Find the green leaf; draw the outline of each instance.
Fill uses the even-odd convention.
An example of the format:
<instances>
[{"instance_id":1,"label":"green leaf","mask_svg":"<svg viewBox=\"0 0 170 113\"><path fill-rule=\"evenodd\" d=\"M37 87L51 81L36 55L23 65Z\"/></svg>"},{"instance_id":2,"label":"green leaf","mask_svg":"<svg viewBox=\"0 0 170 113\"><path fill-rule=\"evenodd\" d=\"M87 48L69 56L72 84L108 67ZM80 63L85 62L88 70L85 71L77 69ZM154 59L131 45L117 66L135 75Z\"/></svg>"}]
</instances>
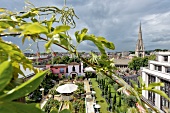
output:
<instances>
[{"instance_id":1,"label":"green leaf","mask_svg":"<svg viewBox=\"0 0 170 113\"><path fill-rule=\"evenodd\" d=\"M66 36L64 35L60 33L59 32L60 36L60 42L59 43L65 47L69 49L70 45L70 43L68 37L64 37Z\"/></svg>"},{"instance_id":2,"label":"green leaf","mask_svg":"<svg viewBox=\"0 0 170 113\"><path fill-rule=\"evenodd\" d=\"M60 25L62 26L57 26L52 33L52 35L55 35L61 32L64 32L70 29L70 26L64 25Z\"/></svg>"},{"instance_id":3,"label":"green leaf","mask_svg":"<svg viewBox=\"0 0 170 113\"><path fill-rule=\"evenodd\" d=\"M50 113L58 113L58 109L56 107L52 107Z\"/></svg>"},{"instance_id":4,"label":"green leaf","mask_svg":"<svg viewBox=\"0 0 170 113\"><path fill-rule=\"evenodd\" d=\"M5 29L4 28L0 28L0 33L2 33Z\"/></svg>"},{"instance_id":5,"label":"green leaf","mask_svg":"<svg viewBox=\"0 0 170 113\"><path fill-rule=\"evenodd\" d=\"M113 43L108 41L103 37L97 37L98 40L102 42L102 43L106 48L114 50L115 48L114 44Z\"/></svg>"},{"instance_id":6,"label":"green leaf","mask_svg":"<svg viewBox=\"0 0 170 113\"><path fill-rule=\"evenodd\" d=\"M98 48L101 53L101 57L104 58L106 58L107 55L106 54L104 47L100 41L93 35L85 35L82 40L82 41L87 40L92 41Z\"/></svg>"},{"instance_id":7,"label":"green leaf","mask_svg":"<svg viewBox=\"0 0 170 113\"><path fill-rule=\"evenodd\" d=\"M20 28L24 30L22 34L22 35L27 34L41 34L39 33L47 34L48 33L48 29L44 26L37 22L29 24L26 24L24 25L20 27Z\"/></svg>"},{"instance_id":8,"label":"green leaf","mask_svg":"<svg viewBox=\"0 0 170 113\"><path fill-rule=\"evenodd\" d=\"M129 109L128 107L127 113L138 113L138 110L136 108L132 107L130 107Z\"/></svg>"},{"instance_id":9,"label":"green leaf","mask_svg":"<svg viewBox=\"0 0 170 113\"><path fill-rule=\"evenodd\" d=\"M157 89L150 89L148 91L150 91L159 94L161 96L165 98L170 101L170 99L166 93L162 91ZM147 90L147 89L146 89Z\"/></svg>"},{"instance_id":10,"label":"green leaf","mask_svg":"<svg viewBox=\"0 0 170 113\"><path fill-rule=\"evenodd\" d=\"M24 96L33 91L37 88L42 81L45 75L48 71L48 70L41 72L37 74L27 81L22 84L11 90L5 94L1 96L0 95L0 100L7 101L11 101L19 98Z\"/></svg>"},{"instance_id":11,"label":"green leaf","mask_svg":"<svg viewBox=\"0 0 170 113\"><path fill-rule=\"evenodd\" d=\"M51 39L45 44L45 48L47 52L48 51L50 47L53 42L53 39Z\"/></svg>"},{"instance_id":12,"label":"green leaf","mask_svg":"<svg viewBox=\"0 0 170 113\"><path fill-rule=\"evenodd\" d=\"M38 11L35 10L31 12L27 12L20 16L20 18L26 18L33 17L38 14Z\"/></svg>"},{"instance_id":13,"label":"green leaf","mask_svg":"<svg viewBox=\"0 0 170 113\"><path fill-rule=\"evenodd\" d=\"M88 40L93 42L98 48L102 54L101 56L102 58L106 58L107 56L105 51L105 47L109 49L110 49L114 50L115 48L114 44L113 43L108 41L103 37L97 37L93 35L87 35L87 31L89 31L85 28L81 30L81 33L78 31L75 32L76 41L79 43L85 40Z\"/></svg>"},{"instance_id":14,"label":"green leaf","mask_svg":"<svg viewBox=\"0 0 170 113\"><path fill-rule=\"evenodd\" d=\"M13 76L14 77L12 78L17 79L19 74L23 75L24 76L25 76L23 72L21 71L19 63L15 62L13 62L12 64L13 72L12 70Z\"/></svg>"},{"instance_id":15,"label":"green leaf","mask_svg":"<svg viewBox=\"0 0 170 113\"><path fill-rule=\"evenodd\" d=\"M56 15L53 15L50 20L50 21L47 22L47 24L49 32L51 32L52 25L56 19L55 16Z\"/></svg>"},{"instance_id":16,"label":"green leaf","mask_svg":"<svg viewBox=\"0 0 170 113\"><path fill-rule=\"evenodd\" d=\"M150 83L147 88L148 89L152 89L156 87L157 86L164 86L164 83L160 82L157 83L153 82L154 83Z\"/></svg>"},{"instance_id":17,"label":"green leaf","mask_svg":"<svg viewBox=\"0 0 170 113\"><path fill-rule=\"evenodd\" d=\"M6 61L0 64L0 91L2 91L10 81L12 78L12 65L10 61Z\"/></svg>"},{"instance_id":18,"label":"green leaf","mask_svg":"<svg viewBox=\"0 0 170 113\"><path fill-rule=\"evenodd\" d=\"M130 79L130 83L131 82L134 89L137 90L138 88L138 84L134 81Z\"/></svg>"},{"instance_id":19,"label":"green leaf","mask_svg":"<svg viewBox=\"0 0 170 113\"><path fill-rule=\"evenodd\" d=\"M71 110L65 109L60 112L58 113L72 113L69 111Z\"/></svg>"},{"instance_id":20,"label":"green leaf","mask_svg":"<svg viewBox=\"0 0 170 113\"><path fill-rule=\"evenodd\" d=\"M31 13L29 12L25 13L19 17L23 18L27 18L30 17Z\"/></svg>"},{"instance_id":21,"label":"green leaf","mask_svg":"<svg viewBox=\"0 0 170 113\"><path fill-rule=\"evenodd\" d=\"M139 83L139 87L142 87L140 88L145 87L145 84L141 76L139 76L138 79Z\"/></svg>"},{"instance_id":22,"label":"green leaf","mask_svg":"<svg viewBox=\"0 0 170 113\"><path fill-rule=\"evenodd\" d=\"M23 103L11 102L2 102L4 103L0 103L0 112L3 113L46 113L44 112L40 109L39 104L27 104Z\"/></svg>"},{"instance_id":23,"label":"green leaf","mask_svg":"<svg viewBox=\"0 0 170 113\"><path fill-rule=\"evenodd\" d=\"M35 18L33 17L31 18L32 22L37 22L39 21Z\"/></svg>"},{"instance_id":24,"label":"green leaf","mask_svg":"<svg viewBox=\"0 0 170 113\"><path fill-rule=\"evenodd\" d=\"M27 37L28 36L24 36L22 39L22 44L24 44L25 40Z\"/></svg>"},{"instance_id":25,"label":"green leaf","mask_svg":"<svg viewBox=\"0 0 170 113\"><path fill-rule=\"evenodd\" d=\"M1 28L5 29L10 27L11 25L7 22L0 22L0 28Z\"/></svg>"},{"instance_id":26,"label":"green leaf","mask_svg":"<svg viewBox=\"0 0 170 113\"><path fill-rule=\"evenodd\" d=\"M5 12L6 10L6 8L0 8L0 12Z\"/></svg>"},{"instance_id":27,"label":"green leaf","mask_svg":"<svg viewBox=\"0 0 170 113\"><path fill-rule=\"evenodd\" d=\"M76 39L79 44L83 39L83 38L86 34L88 30L88 29L85 28L81 30L81 34L77 34L79 33L79 31L75 32Z\"/></svg>"}]
</instances>

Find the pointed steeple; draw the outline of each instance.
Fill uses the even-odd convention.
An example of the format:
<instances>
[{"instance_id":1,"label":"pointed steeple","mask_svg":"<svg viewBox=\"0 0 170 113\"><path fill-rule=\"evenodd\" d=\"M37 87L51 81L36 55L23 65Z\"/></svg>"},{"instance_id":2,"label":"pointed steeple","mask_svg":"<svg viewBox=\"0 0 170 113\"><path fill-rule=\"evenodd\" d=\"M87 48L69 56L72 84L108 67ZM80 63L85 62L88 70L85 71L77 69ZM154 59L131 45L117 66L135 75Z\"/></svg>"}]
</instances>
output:
<instances>
[{"instance_id":1,"label":"pointed steeple","mask_svg":"<svg viewBox=\"0 0 170 113\"><path fill-rule=\"evenodd\" d=\"M141 26L141 22L140 22L138 35L138 39L142 39L142 33Z\"/></svg>"},{"instance_id":2,"label":"pointed steeple","mask_svg":"<svg viewBox=\"0 0 170 113\"><path fill-rule=\"evenodd\" d=\"M139 27L139 32L143 32L141 30L141 21Z\"/></svg>"},{"instance_id":3,"label":"pointed steeple","mask_svg":"<svg viewBox=\"0 0 170 113\"><path fill-rule=\"evenodd\" d=\"M142 36L141 23L140 21L138 36L138 41L137 41L135 53L137 57L144 57L145 55L144 46Z\"/></svg>"}]
</instances>

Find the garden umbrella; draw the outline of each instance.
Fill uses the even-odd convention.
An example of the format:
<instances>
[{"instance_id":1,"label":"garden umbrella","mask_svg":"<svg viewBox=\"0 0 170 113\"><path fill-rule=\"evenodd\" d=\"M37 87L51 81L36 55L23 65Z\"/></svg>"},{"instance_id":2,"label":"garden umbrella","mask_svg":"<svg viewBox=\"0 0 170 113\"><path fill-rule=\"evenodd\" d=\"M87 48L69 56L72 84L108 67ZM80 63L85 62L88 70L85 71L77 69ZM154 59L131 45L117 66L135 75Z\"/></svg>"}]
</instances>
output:
<instances>
[{"instance_id":1,"label":"garden umbrella","mask_svg":"<svg viewBox=\"0 0 170 113\"><path fill-rule=\"evenodd\" d=\"M99 104L95 104L94 108L99 109L101 106Z\"/></svg>"},{"instance_id":2,"label":"garden umbrella","mask_svg":"<svg viewBox=\"0 0 170 113\"><path fill-rule=\"evenodd\" d=\"M77 90L78 86L74 84L66 84L59 86L56 90L57 92L62 93L71 93Z\"/></svg>"},{"instance_id":3,"label":"garden umbrella","mask_svg":"<svg viewBox=\"0 0 170 113\"><path fill-rule=\"evenodd\" d=\"M84 72L95 72L95 70L91 67L86 67L84 70Z\"/></svg>"},{"instance_id":4,"label":"garden umbrella","mask_svg":"<svg viewBox=\"0 0 170 113\"><path fill-rule=\"evenodd\" d=\"M96 92L95 91L91 91L92 94L96 94Z\"/></svg>"}]
</instances>

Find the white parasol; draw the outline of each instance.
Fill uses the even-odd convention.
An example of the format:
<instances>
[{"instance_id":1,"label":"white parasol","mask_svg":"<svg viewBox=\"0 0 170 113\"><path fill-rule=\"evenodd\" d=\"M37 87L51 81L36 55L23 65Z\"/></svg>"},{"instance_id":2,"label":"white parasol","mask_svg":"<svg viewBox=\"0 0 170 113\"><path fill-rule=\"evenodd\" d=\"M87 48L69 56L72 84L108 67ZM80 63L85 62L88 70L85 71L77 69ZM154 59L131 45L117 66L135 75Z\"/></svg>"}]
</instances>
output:
<instances>
[{"instance_id":1,"label":"white parasol","mask_svg":"<svg viewBox=\"0 0 170 113\"><path fill-rule=\"evenodd\" d=\"M71 93L77 90L78 86L74 84L66 84L59 86L56 90L57 92L62 93Z\"/></svg>"},{"instance_id":2,"label":"white parasol","mask_svg":"<svg viewBox=\"0 0 170 113\"><path fill-rule=\"evenodd\" d=\"M98 108L102 107L98 104L95 104L94 108L100 109Z\"/></svg>"},{"instance_id":3,"label":"white parasol","mask_svg":"<svg viewBox=\"0 0 170 113\"><path fill-rule=\"evenodd\" d=\"M91 67L86 67L84 70L84 72L95 72L95 70Z\"/></svg>"}]
</instances>

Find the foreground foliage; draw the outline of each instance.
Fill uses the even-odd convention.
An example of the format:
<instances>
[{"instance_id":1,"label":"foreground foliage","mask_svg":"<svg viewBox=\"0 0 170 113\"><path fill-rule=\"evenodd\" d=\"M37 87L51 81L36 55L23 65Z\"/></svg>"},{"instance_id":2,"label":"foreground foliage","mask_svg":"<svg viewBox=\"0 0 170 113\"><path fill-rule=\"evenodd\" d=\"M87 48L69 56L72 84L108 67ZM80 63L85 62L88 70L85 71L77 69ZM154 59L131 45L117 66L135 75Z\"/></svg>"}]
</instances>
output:
<instances>
[{"instance_id":1,"label":"foreground foliage","mask_svg":"<svg viewBox=\"0 0 170 113\"><path fill-rule=\"evenodd\" d=\"M48 7L36 7L32 4L28 2L28 8L26 11L16 12L9 11L3 8L0 9L1 12L0 17L0 36L4 38L0 40L0 87L0 111L3 113L9 112L16 113L22 113L24 108L24 111L35 112L42 112L37 104L24 104L18 103L13 101L21 97L23 97L37 88L41 82L48 71L49 70L40 72L40 70L34 69L31 61L27 59L19 48L15 45L11 43L4 41L5 36L18 36L22 39L22 43L24 43L26 39L37 41L41 40L46 41L45 47L47 52L50 52L50 48L52 44L54 44L64 49L70 53L74 55L79 59L84 62L89 66L93 67L96 71L96 72L102 76L107 76L118 84L122 88L118 89L123 92L127 92L131 95L135 96L137 100L138 105L142 106L143 109L135 105L135 109L137 108L138 112L149 112L145 105L146 103L141 100L141 95L138 91L138 86L133 88L116 75L115 74L115 69L113 59L108 59L105 49L109 49L114 50L115 48L113 43L108 41L102 36L96 36L93 34L88 34L88 29L86 28L75 32L75 37L77 43L75 47L71 42L72 38L68 35L68 31L76 26L74 19L76 16L73 9L65 6L61 9L54 7L46 6ZM83 41L90 41L94 43L102 55L98 56L91 52L91 56L88 60L82 57L78 52L77 47L80 46ZM25 70L27 68L34 71L36 75L29 80L23 83L19 82L18 75L20 74L25 76L20 68L21 64ZM159 86L164 84L153 84L147 88L143 85L139 87L140 91L143 90L148 90L153 91L169 99L167 95L162 92L153 90L154 87ZM154 111L158 112L158 110L150 106ZM15 106L14 110L7 108ZM54 108L54 110L50 112L57 112ZM41 18L51 17L46 19ZM131 110L135 111L133 108Z\"/></svg>"}]
</instances>

